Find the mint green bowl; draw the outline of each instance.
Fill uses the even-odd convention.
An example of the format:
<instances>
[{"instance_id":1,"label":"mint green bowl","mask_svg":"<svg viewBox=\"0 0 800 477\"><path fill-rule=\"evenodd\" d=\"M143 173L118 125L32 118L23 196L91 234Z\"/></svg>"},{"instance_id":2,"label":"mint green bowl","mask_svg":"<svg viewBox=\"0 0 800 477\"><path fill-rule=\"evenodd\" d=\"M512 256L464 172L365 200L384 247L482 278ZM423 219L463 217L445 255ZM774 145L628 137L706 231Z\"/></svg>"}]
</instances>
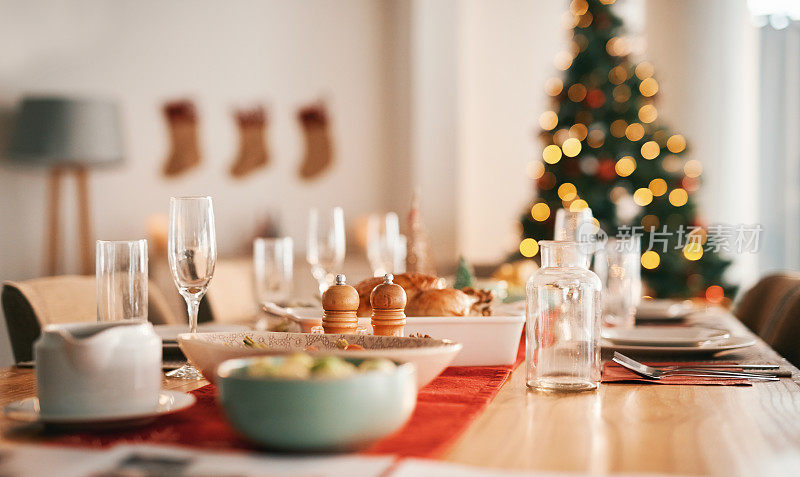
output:
<instances>
[{"instance_id":1,"label":"mint green bowl","mask_svg":"<svg viewBox=\"0 0 800 477\"><path fill-rule=\"evenodd\" d=\"M415 367L410 363L400 364L393 372L372 371L341 378L286 379L248 376L243 369L258 359L246 358L225 361L219 366L217 383L220 403L230 423L242 434L259 445L277 450L306 451L350 450L363 447L398 430L410 417L416 404L417 391ZM358 365L363 360L347 360Z\"/></svg>"}]
</instances>

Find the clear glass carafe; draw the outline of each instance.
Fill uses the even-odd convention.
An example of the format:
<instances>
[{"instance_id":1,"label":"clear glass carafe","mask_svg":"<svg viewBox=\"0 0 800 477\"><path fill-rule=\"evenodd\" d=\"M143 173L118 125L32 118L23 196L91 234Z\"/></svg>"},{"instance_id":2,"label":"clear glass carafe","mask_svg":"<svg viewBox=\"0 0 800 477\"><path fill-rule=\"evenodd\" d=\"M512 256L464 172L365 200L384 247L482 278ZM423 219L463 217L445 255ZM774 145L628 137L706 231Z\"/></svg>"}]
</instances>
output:
<instances>
[{"instance_id":1,"label":"clear glass carafe","mask_svg":"<svg viewBox=\"0 0 800 477\"><path fill-rule=\"evenodd\" d=\"M600 380L600 336L601 314L600 299L601 283L597 275L588 269L586 254L576 242L540 241L542 267L528 280L526 310L527 356L527 385L540 390L553 391L579 391L595 389Z\"/></svg>"}]
</instances>

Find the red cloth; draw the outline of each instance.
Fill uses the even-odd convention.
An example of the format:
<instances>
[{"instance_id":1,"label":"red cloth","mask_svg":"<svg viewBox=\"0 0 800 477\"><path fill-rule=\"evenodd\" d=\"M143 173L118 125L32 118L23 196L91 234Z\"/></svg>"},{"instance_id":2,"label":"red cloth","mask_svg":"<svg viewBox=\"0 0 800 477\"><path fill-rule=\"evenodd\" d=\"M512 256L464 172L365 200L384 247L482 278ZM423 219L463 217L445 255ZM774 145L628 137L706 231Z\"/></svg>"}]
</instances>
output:
<instances>
[{"instance_id":1,"label":"red cloth","mask_svg":"<svg viewBox=\"0 0 800 477\"><path fill-rule=\"evenodd\" d=\"M450 367L419 391L416 409L408 423L398 432L378 442L364 452L371 454L392 454L405 457L437 457L444 453L495 396L513 370L524 360L525 352L524 332L521 338L516 363L512 366L474 367ZM165 416L144 427L106 433L90 432L80 432L56 435L46 439L50 443L65 445L103 447L124 443L168 444L219 450L251 450L257 448L238 435L225 419L216 402L216 388L210 384L191 392L197 399L197 403L185 411L172 415Z\"/></svg>"},{"instance_id":2,"label":"red cloth","mask_svg":"<svg viewBox=\"0 0 800 477\"><path fill-rule=\"evenodd\" d=\"M752 382L746 379L727 379L681 376L671 376L656 380L644 378L637 374L612 361L604 363L601 382L606 383L645 383L671 385L669 384L692 385L752 385ZM644 364L655 367L676 365L687 366L694 364L709 364L707 363L677 362L660 362L654 363L650 362ZM721 362L715 364L731 364Z\"/></svg>"}]
</instances>

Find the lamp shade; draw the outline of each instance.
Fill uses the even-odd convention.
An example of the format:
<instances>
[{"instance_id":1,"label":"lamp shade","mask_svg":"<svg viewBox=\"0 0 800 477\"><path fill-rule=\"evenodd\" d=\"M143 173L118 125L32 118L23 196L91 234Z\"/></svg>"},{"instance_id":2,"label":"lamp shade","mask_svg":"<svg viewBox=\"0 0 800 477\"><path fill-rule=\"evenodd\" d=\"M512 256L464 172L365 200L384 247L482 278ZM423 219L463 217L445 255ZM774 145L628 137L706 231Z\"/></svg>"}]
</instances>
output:
<instances>
[{"instance_id":1,"label":"lamp shade","mask_svg":"<svg viewBox=\"0 0 800 477\"><path fill-rule=\"evenodd\" d=\"M12 162L43 166L66 165L97 166L119 163L124 160L119 113L116 103L101 100L58 97L25 97L14 121L7 156Z\"/></svg>"}]
</instances>

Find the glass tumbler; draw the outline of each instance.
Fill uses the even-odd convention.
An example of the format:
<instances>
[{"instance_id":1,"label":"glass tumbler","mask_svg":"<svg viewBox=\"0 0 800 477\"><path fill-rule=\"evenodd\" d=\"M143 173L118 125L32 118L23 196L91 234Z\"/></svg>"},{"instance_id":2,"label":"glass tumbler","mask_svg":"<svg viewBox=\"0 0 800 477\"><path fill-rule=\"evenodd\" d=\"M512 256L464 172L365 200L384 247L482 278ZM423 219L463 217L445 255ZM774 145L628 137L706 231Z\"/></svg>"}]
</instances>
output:
<instances>
[{"instance_id":1,"label":"glass tumbler","mask_svg":"<svg viewBox=\"0 0 800 477\"><path fill-rule=\"evenodd\" d=\"M109 241L97 240L96 245L96 284L97 316L98 322L117 321L133 319L147 320L148 314L148 251L146 239L131 241Z\"/></svg>"},{"instance_id":2,"label":"glass tumbler","mask_svg":"<svg viewBox=\"0 0 800 477\"><path fill-rule=\"evenodd\" d=\"M527 349L526 356L528 386L542 391L579 391L595 389L600 379L600 299L601 283L599 278L587 268L586 254L577 242L553 241L540 241L540 248L542 267L528 280L526 310L527 323L526 328Z\"/></svg>"},{"instance_id":3,"label":"glass tumbler","mask_svg":"<svg viewBox=\"0 0 800 477\"><path fill-rule=\"evenodd\" d=\"M640 302L642 293L640 252L640 236L635 236L618 239L609 239L605 249L606 265L602 279L603 283L602 304L603 311L602 316L604 325L614 327L624 327L629 328L634 326L636 309Z\"/></svg>"},{"instance_id":4,"label":"glass tumbler","mask_svg":"<svg viewBox=\"0 0 800 477\"><path fill-rule=\"evenodd\" d=\"M291 237L283 237L279 238L256 238L253 243L253 264L255 296L259 308L265 304L274 303L284 307L291 300L293 276L293 242Z\"/></svg>"}]
</instances>

